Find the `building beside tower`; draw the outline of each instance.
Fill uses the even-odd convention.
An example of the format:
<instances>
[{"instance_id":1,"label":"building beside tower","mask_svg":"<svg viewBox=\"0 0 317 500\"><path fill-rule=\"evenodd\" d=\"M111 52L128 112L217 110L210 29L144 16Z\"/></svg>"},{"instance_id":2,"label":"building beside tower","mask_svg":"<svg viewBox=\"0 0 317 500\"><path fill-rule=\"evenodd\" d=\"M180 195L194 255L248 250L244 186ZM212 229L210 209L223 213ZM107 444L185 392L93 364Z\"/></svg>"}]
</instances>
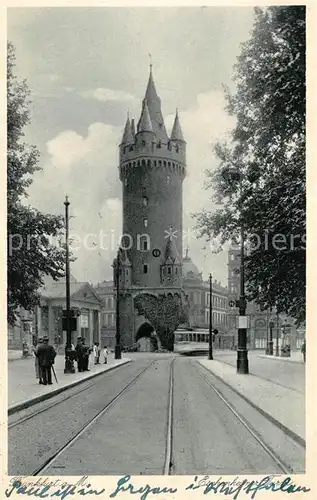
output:
<instances>
[{"instance_id":1,"label":"building beside tower","mask_svg":"<svg viewBox=\"0 0 317 500\"><path fill-rule=\"evenodd\" d=\"M167 134L161 108L161 102L156 90L151 68L145 96L143 100L141 114L136 127L133 119L127 118L121 143L119 147L119 176L122 183L123 217L123 235L119 254L120 318L120 328L123 345L130 345L137 340L140 327L144 330L153 328L144 317L139 315L134 306L134 299L140 294L151 294L155 296L172 294L176 298L183 300L185 296L182 283L182 184L186 174L186 143L183 136L177 111L171 134ZM113 267L117 266L116 259Z\"/></svg>"}]
</instances>

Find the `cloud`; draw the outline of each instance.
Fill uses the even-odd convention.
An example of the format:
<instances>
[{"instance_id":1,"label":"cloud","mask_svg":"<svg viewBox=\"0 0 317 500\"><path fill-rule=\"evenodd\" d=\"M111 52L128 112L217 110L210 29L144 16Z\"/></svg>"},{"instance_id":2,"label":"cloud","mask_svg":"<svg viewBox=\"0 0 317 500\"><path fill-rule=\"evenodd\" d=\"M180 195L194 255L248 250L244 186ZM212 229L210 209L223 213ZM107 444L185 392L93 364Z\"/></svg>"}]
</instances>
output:
<instances>
[{"instance_id":1,"label":"cloud","mask_svg":"<svg viewBox=\"0 0 317 500\"><path fill-rule=\"evenodd\" d=\"M132 101L136 98L133 95L127 92L119 90L115 90L104 88L96 88L98 89L93 89L80 92L79 93L80 96L87 99L94 99L107 102L107 101L126 102Z\"/></svg>"},{"instance_id":2,"label":"cloud","mask_svg":"<svg viewBox=\"0 0 317 500\"><path fill-rule=\"evenodd\" d=\"M81 243L75 253L77 260L72 266L72 271L78 279L89 280L95 282L111 278L112 274L111 266L120 237L122 226L121 187L118 175L118 149L123 127L116 127L103 123L93 123L88 128L86 136L71 130L65 130L46 143L49 159L42 172L36 174L30 193L32 200L42 210L49 212L56 212L56 206L62 214L64 209L63 204L65 193L70 197L71 231ZM202 189L205 177L204 169L213 169L218 164L212 149L212 143L224 137L236 122L225 111L225 101L222 93L212 91L197 96L197 100L189 108L179 112L180 120L187 146L187 178L184 182L183 199L183 227L188 237L184 245L189 247L196 264L207 275L212 267L216 279L226 280L226 255L214 256L205 240L197 240L194 229L195 222L190 215L204 208L213 208L210 199L211 193ZM170 115L165 120L168 129L171 130L174 116Z\"/></svg>"}]
</instances>

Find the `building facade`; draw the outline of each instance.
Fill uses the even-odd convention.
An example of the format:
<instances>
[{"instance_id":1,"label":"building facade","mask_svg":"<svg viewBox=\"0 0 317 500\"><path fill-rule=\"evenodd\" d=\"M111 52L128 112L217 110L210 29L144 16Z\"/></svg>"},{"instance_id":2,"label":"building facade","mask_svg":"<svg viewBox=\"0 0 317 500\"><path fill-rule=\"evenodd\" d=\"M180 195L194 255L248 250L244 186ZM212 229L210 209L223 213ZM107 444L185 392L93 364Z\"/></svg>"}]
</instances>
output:
<instances>
[{"instance_id":1,"label":"building facade","mask_svg":"<svg viewBox=\"0 0 317 500\"><path fill-rule=\"evenodd\" d=\"M180 301L185 299L182 283L182 184L186 174L186 144L184 140L177 111L174 121L172 132L168 136L164 123L160 99L156 91L151 67L145 96L142 105L141 115L136 127L128 116L119 150L119 176L122 183L123 217L123 233L119 261L114 261L114 278L119 264L120 310L120 330L123 345L131 345L137 340L139 329L152 328L147 319L136 310L134 301L139 295L148 294L155 296L171 294Z\"/></svg>"},{"instance_id":2,"label":"building facade","mask_svg":"<svg viewBox=\"0 0 317 500\"><path fill-rule=\"evenodd\" d=\"M272 332L274 349L277 343L280 347L289 343L293 349L299 348L302 343L302 336L298 333L293 319L284 314L277 315L276 308L273 307L272 310L261 310L260 306L253 301L249 301L247 305L246 313L249 319L249 327L247 331L247 344L250 349L266 349L269 335L270 323L273 325ZM237 318L239 314L239 309L231 304L239 299L240 293L240 249L236 248L231 248L228 252L228 304L229 304L227 316L228 334L235 336L235 345L238 341Z\"/></svg>"},{"instance_id":3,"label":"building facade","mask_svg":"<svg viewBox=\"0 0 317 500\"><path fill-rule=\"evenodd\" d=\"M21 349L24 342L27 343L30 348L37 343L37 338L41 336L48 336L50 342L58 349L64 350L66 342L66 332L63 328L63 312L66 308L66 283L64 278L56 281L46 276L44 280L44 285L40 290L40 305L36 307L34 313L29 312L21 309L19 318L15 327L8 327L8 349ZM101 342L101 321L100 316L103 303L101 298L97 295L91 284L87 282L79 282L71 275L70 284L70 307L78 314L77 321L77 330L72 332L71 337L72 343L76 345L77 337L81 336L85 338L87 344L91 345L95 342Z\"/></svg>"}]
</instances>

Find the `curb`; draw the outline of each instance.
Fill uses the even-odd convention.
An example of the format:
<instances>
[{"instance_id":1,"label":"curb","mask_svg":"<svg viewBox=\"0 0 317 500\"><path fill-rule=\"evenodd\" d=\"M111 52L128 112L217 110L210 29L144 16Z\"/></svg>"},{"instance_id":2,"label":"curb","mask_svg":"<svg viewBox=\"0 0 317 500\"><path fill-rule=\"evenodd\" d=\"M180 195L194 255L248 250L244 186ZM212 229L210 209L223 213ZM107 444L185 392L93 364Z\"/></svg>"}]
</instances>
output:
<instances>
[{"instance_id":1,"label":"curb","mask_svg":"<svg viewBox=\"0 0 317 500\"><path fill-rule=\"evenodd\" d=\"M228 387L262 415L273 424L280 429L287 435L291 438L298 444L304 448L306 448L306 441L300 436L287 427L275 418L253 402L243 394L230 384L224 380L218 375L197 361L203 369L210 373Z\"/></svg>"},{"instance_id":2,"label":"curb","mask_svg":"<svg viewBox=\"0 0 317 500\"><path fill-rule=\"evenodd\" d=\"M258 355L257 358L272 360L276 361L280 360L284 361L288 363L292 363L297 364L304 365L305 363L301 361L296 361L288 358L284 358L280 356L272 356L262 355Z\"/></svg>"},{"instance_id":3,"label":"curb","mask_svg":"<svg viewBox=\"0 0 317 500\"><path fill-rule=\"evenodd\" d=\"M57 395L86 381L94 378L120 367L132 362L132 360L128 359L120 363L108 368L107 370L101 371L97 373L92 374L88 377L78 380L68 385L55 389L51 392L45 393L28 400L26 400L20 403L17 403L8 408L8 416L12 415L20 411L36 404L40 402L45 401Z\"/></svg>"}]
</instances>

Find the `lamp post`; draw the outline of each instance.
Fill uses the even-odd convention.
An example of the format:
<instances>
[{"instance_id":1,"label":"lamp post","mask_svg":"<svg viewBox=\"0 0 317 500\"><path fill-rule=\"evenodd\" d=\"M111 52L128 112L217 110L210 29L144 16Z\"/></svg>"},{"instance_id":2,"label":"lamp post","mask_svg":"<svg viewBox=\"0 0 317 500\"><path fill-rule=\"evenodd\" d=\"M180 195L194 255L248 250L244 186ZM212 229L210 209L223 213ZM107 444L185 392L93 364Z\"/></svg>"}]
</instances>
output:
<instances>
[{"instance_id":1,"label":"lamp post","mask_svg":"<svg viewBox=\"0 0 317 500\"><path fill-rule=\"evenodd\" d=\"M270 319L269 326L269 334L268 351L268 355L273 355L273 332L274 322L271 320ZM272 307L270 307L270 316L272 313Z\"/></svg>"},{"instance_id":2,"label":"lamp post","mask_svg":"<svg viewBox=\"0 0 317 500\"><path fill-rule=\"evenodd\" d=\"M119 281L120 277L120 251L118 251L117 258L115 273L116 277L116 336L115 355L115 359L121 359L121 347L120 326L120 306L119 301L120 285Z\"/></svg>"},{"instance_id":3,"label":"lamp post","mask_svg":"<svg viewBox=\"0 0 317 500\"><path fill-rule=\"evenodd\" d=\"M212 274L210 274L209 277L209 354L208 358L209 360L213 360L212 337L213 333L212 332Z\"/></svg>"},{"instance_id":4,"label":"lamp post","mask_svg":"<svg viewBox=\"0 0 317 500\"><path fill-rule=\"evenodd\" d=\"M249 372L247 349L247 335L246 312L245 285L244 278L244 234L243 227L241 224L241 234L240 257L240 288L239 311L239 321L238 336L237 359L237 372L243 374L248 374Z\"/></svg>"},{"instance_id":5,"label":"lamp post","mask_svg":"<svg viewBox=\"0 0 317 500\"><path fill-rule=\"evenodd\" d=\"M71 353L71 328L70 305L70 274L69 251L69 207L70 203L66 195L64 204L65 206L65 225L66 233L65 237L66 255L66 332L67 336L66 338L65 359L65 363L64 374L75 373L75 370Z\"/></svg>"},{"instance_id":6,"label":"lamp post","mask_svg":"<svg viewBox=\"0 0 317 500\"><path fill-rule=\"evenodd\" d=\"M279 313L277 308L276 321L276 343L275 356L279 357Z\"/></svg>"}]
</instances>

